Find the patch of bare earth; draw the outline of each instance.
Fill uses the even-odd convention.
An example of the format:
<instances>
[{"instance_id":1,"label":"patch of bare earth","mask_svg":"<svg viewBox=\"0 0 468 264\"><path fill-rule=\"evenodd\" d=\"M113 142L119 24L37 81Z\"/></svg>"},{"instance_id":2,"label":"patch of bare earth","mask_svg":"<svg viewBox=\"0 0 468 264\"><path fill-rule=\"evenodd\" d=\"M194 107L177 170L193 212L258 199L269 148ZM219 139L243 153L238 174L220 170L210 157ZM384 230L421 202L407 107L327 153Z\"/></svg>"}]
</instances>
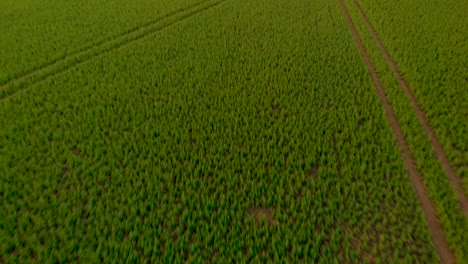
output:
<instances>
[{"instance_id":1,"label":"patch of bare earth","mask_svg":"<svg viewBox=\"0 0 468 264\"><path fill-rule=\"evenodd\" d=\"M313 181L317 180L318 176L318 167L316 166L312 166L310 172L308 173L306 173L305 178L311 180L315 180Z\"/></svg>"},{"instance_id":2,"label":"patch of bare earth","mask_svg":"<svg viewBox=\"0 0 468 264\"><path fill-rule=\"evenodd\" d=\"M272 210L271 208L263 207L252 207L247 210L247 215L253 218L257 224L259 224L265 219L267 223L271 226L277 223L274 219L272 214Z\"/></svg>"},{"instance_id":3,"label":"patch of bare earth","mask_svg":"<svg viewBox=\"0 0 468 264\"><path fill-rule=\"evenodd\" d=\"M75 147L72 151L73 154L75 155L79 155L80 152L78 148Z\"/></svg>"}]
</instances>

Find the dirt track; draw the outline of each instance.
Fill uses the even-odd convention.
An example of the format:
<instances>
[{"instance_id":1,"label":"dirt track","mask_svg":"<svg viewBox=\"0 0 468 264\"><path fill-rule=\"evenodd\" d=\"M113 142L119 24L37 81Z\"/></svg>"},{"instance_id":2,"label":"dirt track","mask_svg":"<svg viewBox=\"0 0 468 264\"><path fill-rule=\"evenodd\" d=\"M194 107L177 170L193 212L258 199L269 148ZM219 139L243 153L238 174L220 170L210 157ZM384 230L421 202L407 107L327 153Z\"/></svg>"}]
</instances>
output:
<instances>
[{"instance_id":1,"label":"dirt track","mask_svg":"<svg viewBox=\"0 0 468 264\"><path fill-rule=\"evenodd\" d=\"M448 244L445 238L444 232L441 226L434 206L428 196L425 190L421 175L418 171L415 162L410 153L409 148L403 134L402 129L398 122L391 105L383 89L374 66L367 53L360 37L358 34L350 15L343 1L344 0L338 0L353 37L359 49L361 55L372 78L372 80L379 96L387 117L400 149L401 156L403 157L411 182L418 197L421 203L421 206L427 221L432 240L439 256L441 263L455 263L455 256L450 252Z\"/></svg>"},{"instance_id":2,"label":"dirt track","mask_svg":"<svg viewBox=\"0 0 468 264\"><path fill-rule=\"evenodd\" d=\"M397 78L401 88L403 89L411 103L412 107L429 138L436 155L445 171L448 176L449 181L457 196L461 208L465 215L468 216L468 200L464 193L462 185L461 177L457 176L447 157L443 147L429 123L418 103L411 89L400 72L396 64L390 56L383 43L357 1L358 0L353 0L356 7L369 29L374 39L377 43L387 62Z\"/></svg>"}]
</instances>

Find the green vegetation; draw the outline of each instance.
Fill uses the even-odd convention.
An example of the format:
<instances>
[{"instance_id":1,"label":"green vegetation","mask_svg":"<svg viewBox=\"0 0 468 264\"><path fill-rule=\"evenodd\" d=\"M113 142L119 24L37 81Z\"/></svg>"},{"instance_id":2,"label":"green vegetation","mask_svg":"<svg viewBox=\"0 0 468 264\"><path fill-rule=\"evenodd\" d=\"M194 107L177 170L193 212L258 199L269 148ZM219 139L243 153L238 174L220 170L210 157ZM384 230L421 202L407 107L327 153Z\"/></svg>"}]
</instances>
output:
<instances>
[{"instance_id":1,"label":"green vegetation","mask_svg":"<svg viewBox=\"0 0 468 264\"><path fill-rule=\"evenodd\" d=\"M46 64L51 53L56 59L108 38L108 43L58 61L54 66L32 74L28 80L1 87L0 116L0 250L0 262L149 262L163 263L194 262L310 262L338 263L372 262L435 263L438 259L427 226L384 111L337 2L324 0L246 0L208 1L189 7L192 1L181 1L168 5L166 0L152 7L149 0L129 4L145 14L140 17L131 11L114 19L133 22L105 26L113 30L92 26L93 30L53 29L84 37L67 50L66 43L79 40L63 35L57 38L61 51L56 53L47 47L33 60L18 65L11 62L25 56L22 50L10 51L1 73L4 81ZM418 165L423 172L429 190L442 216L464 217L453 208L453 193L446 182L437 182L429 173L442 171L435 159L423 160L429 153L417 147ZM448 219L442 219L458 256L464 256L458 245L467 229ZM404 126L405 132L419 134L409 146L427 142L416 123ZM105 10L105 3L80 1L82 10ZM402 98L397 111L398 117L409 106ZM172 15L150 26L135 28L160 18L164 14ZM41 6L47 16L57 15L58 10ZM391 100L398 100L402 95L396 91ZM17 21L31 19L12 15ZM164 11L150 13L160 5ZM117 37L133 28L132 34ZM21 12L10 6L7 12ZM409 113L408 120L416 118Z\"/></svg>"},{"instance_id":2,"label":"green vegetation","mask_svg":"<svg viewBox=\"0 0 468 264\"><path fill-rule=\"evenodd\" d=\"M69 54L60 59L48 64L41 68L33 71L18 78L13 79L0 87L0 100L8 97L23 89L26 89L48 78L52 78L57 75L67 71L70 67L75 66L90 60L95 59L106 53L114 51L131 42L140 40L148 35L165 29L195 14L208 9L220 3L220 1L206 1L182 8L176 12L167 15L152 22L148 23L141 27L108 39L101 41L94 46Z\"/></svg>"},{"instance_id":3,"label":"green vegetation","mask_svg":"<svg viewBox=\"0 0 468 264\"><path fill-rule=\"evenodd\" d=\"M468 196L468 61L467 57L468 51L468 19L467 14L468 6L465 0L450 0L442 2L434 0L427 1L423 0L411 1L360 0L359 2L376 29L380 34L383 41L411 87L421 107L425 113L447 153L448 157L457 170L457 175L463 177L465 192Z\"/></svg>"},{"instance_id":4,"label":"green vegetation","mask_svg":"<svg viewBox=\"0 0 468 264\"><path fill-rule=\"evenodd\" d=\"M409 101L401 87L400 87L395 75L389 67L371 34L354 5L352 0L345 0L357 29L375 66L387 95L398 118L413 156L426 184L426 189L436 207L443 226L446 231L447 238L457 258L461 262L468 257L468 223L460 208L455 194L447 179L447 176L437 158L426 134L420 122L416 116ZM382 35L382 39L386 38Z\"/></svg>"},{"instance_id":5,"label":"green vegetation","mask_svg":"<svg viewBox=\"0 0 468 264\"><path fill-rule=\"evenodd\" d=\"M97 0L77 0L73 1L51 0L42 1L28 0L1 0L0 5L0 36L0 86L14 78L51 64L72 54L92 48L115 37L140 29L144 29L160 21L160 19L179 11L203 3L207 0L160 0L156 1L148 0L117 1Z\"/></svg>"}]
</instances>

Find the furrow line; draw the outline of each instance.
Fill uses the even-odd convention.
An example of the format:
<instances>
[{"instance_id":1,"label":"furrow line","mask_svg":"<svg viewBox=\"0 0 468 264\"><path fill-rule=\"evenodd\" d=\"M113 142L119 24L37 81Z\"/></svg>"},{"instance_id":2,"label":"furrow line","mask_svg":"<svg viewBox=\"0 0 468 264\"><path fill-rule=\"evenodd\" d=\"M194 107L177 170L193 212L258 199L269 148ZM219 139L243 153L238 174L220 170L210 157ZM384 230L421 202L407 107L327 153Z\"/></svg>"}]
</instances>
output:
<instances>
[{"instance_id":1,"label":"furrow line","mask_svg":"<svg viewBox=\"0 0 468 264\"><path fill-rule=\"evenodd\" d=\"M143 24L143 25L135 27L120 34L106 38L100 41L95 42L87 45L77 50L70 53L55 59L49 62L33 68L23 73L18 76L5 80L7 81L0 82L0 90L11 83L17 81L21 81L22 79L29 78L33 75L40 71L52 66L56 65L65 60L69 57L76 56L80 55L107 43L117 40L118 38L122 38L137 31L153 26L171 17L201 5L211 0L205 0L179 9L175 11L169 13L152 21Z\"/></svg>"},{"instance_id":2,"label":"furrow line","mask_svg":"<svg viewBox=\"0 0 468 264\"><path fill-rule=\"evenodd\" d=\"M19 91L24 90L38 83L56 75L66 71L72 67L76 66L107 53L118 49L125 45L141 39L152 34L163 30L210 9L224 2L225 0L214 1L208 0L181 10L175 13L159 19L152 23L103 42L97 45L67 56L50 64L43 68L34 71L22 77L12 80L5 85L0 87L0 100L2 101L14 95Z\"/></svg>"},{"instance_id":3,"label":"furrow line","mask_svg":"<svg viewBox=\"0 0 468 264\"><path fill-rule=\"evenodd\" d=\"M353 37L357 45L361 55L370 74L378 95L383 106L388 120L395 136L396 141L399 146L401 154L405 163L412 185L420 201L422 210L427 221L431 237L441 262L444 263L455 263L455 258L450 250L434 206L427 194L425 190L421 175L418 171L414 159L411 155L400 125L397 120L392 107L384 91L377 73L373 64L369 57L360 37L358 34L350 15L343 1L344 0L338 0Z\"/></svg>"},{"instance_id":4,"label":"furrow line","mask_svg":"<svg viewBox=\"0 0 468 264\"><path fill-rule=\"evenodd\" d=\"M436 155L445 171L448 176L449 181L456 194L460 206L465 216L468 216L468 200L464 193L461 177L456 175L456 173L449 161L440 141L436 135L425 115L424 111L420 107L410 87L399 70L396 64L391 57L373 26L359 4L358 0L353 0L354 4L367 26L385 58L387 63L390 67L397 78L401 88L403 89L411 104L431 143Z\"/></svg>"}]
</instances>

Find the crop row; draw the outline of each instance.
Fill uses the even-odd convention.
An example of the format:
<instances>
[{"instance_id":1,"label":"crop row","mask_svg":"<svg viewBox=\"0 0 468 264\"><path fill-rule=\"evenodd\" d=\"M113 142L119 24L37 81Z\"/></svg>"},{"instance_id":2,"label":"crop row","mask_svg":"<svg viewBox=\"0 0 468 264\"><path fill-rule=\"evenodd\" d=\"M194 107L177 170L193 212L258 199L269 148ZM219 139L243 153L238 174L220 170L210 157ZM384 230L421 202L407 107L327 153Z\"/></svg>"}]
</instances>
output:
<instances>
[{"instance_id":1,"label":"crop row","mask_svg":"<svg viewBox=\"0 0 468 264\"><path fill-rule=\"evenodd\" d=\"M468 192L468 123L466 119L468 115L468 62L466 54L468 50L468 42L466 38L468 31L466 15L466 3L458 0L451 0L443 3L436 1L414 1L401 3L397 1L377 1L359 0L360 4L375 27L393 58L412 89L422 109L425 113L442 144L458 176L463 178L466 195Z\"/></svg>"},{"instance_id":2,"label":"crop row","mask_svg":"<svg viewBox=\"0 0 468 264\"><path fill-rule=\"evenodd\" d=\"M60 61L76 53L90 49L102 43L151 25L162 18L203 2L199 0L155 1L142 0L136 1L111 1L99 0L95 1L83 0L68 2L53 0L38 2L24 0L20 1L13 1L8 0L0 2L0 58L0 86L12 80Z\"/></svg>"},{"instance_id":3,"label":"crop row","mask_svg":"<svg viewBox=\"0 0 468 264\"><path fill-rule=\"evenodd\" d=\"M92 59L96 59L106 53L112 52L131 42L137 41L151 34L154 34L192 17L208 10L222 3L222 1L207 1L191 6L177 11L164 17L132 31L123 33L118 36L102 42L93 47L85 48L43 67L43 68L33 71L16 79L12 80L3 86L0 86L0 101L8 97L13 96L18 92L35 86L38 83L48 78L52 78L67 71L70 67L77 66Z\"/></svg>"},{"instance_id":4,"label":"crop row","mask_svg":"<svg viewBox=\"0 0 468 264\"><path fill-rule=\"evenodd\" d=\"M72 68L0 103L0 151L0 238L0 252L7 262L32 260L70 262L152 261L170 263L183 261L254 262L280 261L293 262L347 262L370 261L435 262L437 258L416 196L413 191L388 122L337 2L333 1L280 0L270 1L232 0L172 27Z\"/></svg>"},{"instance_id":5,"label":"crop row","mask_svg":"<svg viewBox=\"0 0 468 264\"><path fill-rule=\"evenodd\" d=\"M390 101L410 147L411 154L415 158L418 169L423 177L426 188L431 199L435 205L445 231L447 240L460 263L467 257L468 240L466 235L468 231L468 224L458 202L457 197L447 179L447 176L435 154L430 142L407 97L400 86L395 75L389 67L370 32L352 1L345 1L361 36L372 61L376 67L378 73L383 87Z\"/></svg>"}]
</instances>

